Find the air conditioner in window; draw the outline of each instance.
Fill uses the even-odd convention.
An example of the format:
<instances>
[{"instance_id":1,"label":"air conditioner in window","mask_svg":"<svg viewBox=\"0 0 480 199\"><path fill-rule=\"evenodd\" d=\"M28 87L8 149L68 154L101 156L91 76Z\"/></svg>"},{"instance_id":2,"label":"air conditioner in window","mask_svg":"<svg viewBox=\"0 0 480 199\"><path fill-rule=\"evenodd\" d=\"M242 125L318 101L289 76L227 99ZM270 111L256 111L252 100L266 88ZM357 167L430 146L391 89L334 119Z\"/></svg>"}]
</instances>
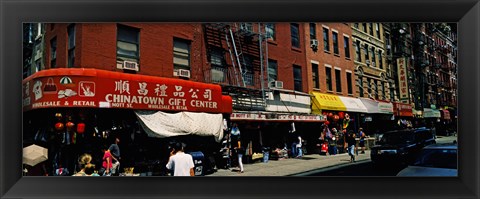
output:
<instances>
[{"instance_id":1,"label":"air conditioner in window","mask_svg":"<svg viewBox=\"0 0 480 199\"><path fill-rule=\"evenodd\" d=\"M174 76L183 77L190 78L190 70L180 69L175 69L174 72Z\"/></svg>"},{"instance_id":2,"label":"air conditioner in window","mask_svg":"<svg viewBox=\"0 0 480 199\"><path fill-rule=\"evenodd\" d=\"M138 71L138 63L130 61L124 61L123 64L123 69L130 70Z\"/></svg>"},{"instance_id":3,"label":"air conditioner in window","mask_svg":"<svg viewBox=\"0 0 480 199\"><path fill-rule=\"evenodd\" d=\"M310 40L310 47L313 48L317 48L318 46L318 40L317 39L314 39Z\"/></svg>"},{"instance_id":4,"label":"air conditioner in window","mask_svg":"<svg viewBox=\"0 0 480 199\"><path fill-rule=\"evenodd\" d=\"M273 88L278 88L282 89L283 87L283 82L281 81L273 81L272 83L271 81L270 87Z\"/></svg>"}]
</instances>

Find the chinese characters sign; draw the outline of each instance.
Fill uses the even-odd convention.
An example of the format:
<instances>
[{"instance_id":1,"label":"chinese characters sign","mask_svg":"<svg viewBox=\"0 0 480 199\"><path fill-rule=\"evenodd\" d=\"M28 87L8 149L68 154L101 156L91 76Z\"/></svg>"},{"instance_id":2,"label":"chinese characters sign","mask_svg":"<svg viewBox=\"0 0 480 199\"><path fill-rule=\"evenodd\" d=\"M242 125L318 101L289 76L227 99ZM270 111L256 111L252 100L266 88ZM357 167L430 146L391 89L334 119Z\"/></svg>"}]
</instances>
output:
<instances>
[{"instance_id":1,"label":"chinese characters sign","mask_svg":"<svg viewBox=\"0 0 480 199\"><path fill-rule=\"evenodd\" d=\"M407 58L398 58L397 61L397 63L399 83L398 88L399 86L400 99L403 100L408 99L408 94L407 77L406 64L407 66L406 59Z\"/></svg>"},{"instance_id":2,"label":"chinese characters sign","mask_svg":"<svg viewBox=\"0 0 480 199\"><path fill-rule=\"evenodd\" d=\"M37 73L45 73L24 80L23 85L23 103L24 111L37 108L60 107L86 107L109 108L125 108L149 110L184 111L199 112L223 112L232 105L222 101L221 87L217 85L174 79L137 75L132 75L107 71L97 72L100 70L90 69L90 72L94 71L94 75L89 74L81 75L68 75L68 71L77 69L57 69L65 72L66 75L59 75L58 72L51 76L47 75L49 71L42 71ZM68 78L69 82L64 80Z\"/></svg>"}]
</instances>

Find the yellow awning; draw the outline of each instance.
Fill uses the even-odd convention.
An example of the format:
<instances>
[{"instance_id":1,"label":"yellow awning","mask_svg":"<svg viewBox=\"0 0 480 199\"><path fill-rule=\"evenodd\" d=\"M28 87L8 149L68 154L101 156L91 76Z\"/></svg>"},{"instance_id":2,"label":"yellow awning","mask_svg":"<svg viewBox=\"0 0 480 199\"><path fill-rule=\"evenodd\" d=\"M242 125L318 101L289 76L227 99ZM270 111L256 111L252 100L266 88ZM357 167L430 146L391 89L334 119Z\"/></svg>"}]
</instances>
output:
<instances>
[{"instance_id":1,"label":"yellow awning","mask_svg":"<svg viewBox=\"0 0 480 199\"><path fill-rule=\"evenodd\" d=\"M311 92L314 96L312 100L312 113L315 114L321 114L322 110L323 110L346 111L347 109L343 102L342 101L337 95L325 94L317 92Z\"/></svg>"}]
</instances>

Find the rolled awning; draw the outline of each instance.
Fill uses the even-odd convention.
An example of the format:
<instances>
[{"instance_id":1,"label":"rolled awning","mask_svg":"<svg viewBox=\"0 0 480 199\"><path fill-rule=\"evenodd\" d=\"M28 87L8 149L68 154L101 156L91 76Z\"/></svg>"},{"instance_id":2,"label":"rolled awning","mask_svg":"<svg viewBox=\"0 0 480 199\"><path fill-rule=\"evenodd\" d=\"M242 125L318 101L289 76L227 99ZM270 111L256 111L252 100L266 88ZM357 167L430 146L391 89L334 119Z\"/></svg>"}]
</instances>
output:
<instances>
[{"instance_id":1,"label":"rolled awning","mask_svg":"<svg viewBox=\"0 0 480 199\"><path fill-rule=\"evenodd\" d=\"M346 111L353 112L367 113L368 112L367 109L360 99L348 97L339 96L339 97L344 104L346 108Z\"/></svg>"},{"instance_id":2,"label":"rolled awning","mask_svg":"<svg viewBox=\"0 0 480 199\"><path fill-rule=\"evenodd\" d=\"M389 102L376 101L371 99L364 98L360 98L361 102L364 104L367 109L368 113L377 114L377 113L384 114L393 114L393 104Z\"/></svg>"},{"instance_id":3,"label":"rolled awning","mask_svg":"<svg viewBox=\"0 0 480 199\"><path fill-rule=\"evenodd\" d=\"M189 112L183 112L171 114L159 111L135 111L136 115L139 119L140 124L150 138L151 137L164 138L169 137L187 135L210 136L216 137L215 138L218 143L223 137L223 119L222 114L195 113Z\"/></svg>"},{"instance_id":4,"label":"rolled awning","mask_svg":"<svg viewBox=\"0 0 480 199\"><path fill-rule=\"evenodd\" d=\"M23 110L27 111L32 109L45 108L70 107L116 108L122 108L140 110L161 110L177 112L183 112L232 113L232 98L227 95L222 95L222 91L219 85L197 82L179 79L123 73L89 68L60 68L40 71L23 80L23 88L22 92L23 100Z\"/></svg>"}]
</instances>

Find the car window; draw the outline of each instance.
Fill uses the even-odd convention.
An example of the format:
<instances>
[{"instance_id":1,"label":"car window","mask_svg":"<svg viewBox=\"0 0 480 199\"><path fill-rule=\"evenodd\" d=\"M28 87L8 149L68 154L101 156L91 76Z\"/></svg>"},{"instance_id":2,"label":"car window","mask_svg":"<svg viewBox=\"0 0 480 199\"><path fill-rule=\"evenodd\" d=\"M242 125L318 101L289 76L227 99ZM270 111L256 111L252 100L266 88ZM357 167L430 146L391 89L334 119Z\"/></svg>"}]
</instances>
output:
<instances>
[{"instance_id":1,"label":"car window","mask_svg":"<svg viewBox=\"0 0 480 199\"><path fill-rule=\"evenodd\" d=\"M388 144L400 144L405 143L408 141L413 141L414 137L412 132L406 131L399 131L401 132L396 132L386 133L380 138L381 143Z\"/></svg>"},{"instance_id":2,"label":"car window","mask_svg":"<svg viewBox=\"0 0 480 199\"><path fill-rule=\"evenodd\" d=\"M446 168L457 169L457 150L455 149L424 149L418 157L414 164L412 165L425 167Z\"/></svg>"}]
</instances>

